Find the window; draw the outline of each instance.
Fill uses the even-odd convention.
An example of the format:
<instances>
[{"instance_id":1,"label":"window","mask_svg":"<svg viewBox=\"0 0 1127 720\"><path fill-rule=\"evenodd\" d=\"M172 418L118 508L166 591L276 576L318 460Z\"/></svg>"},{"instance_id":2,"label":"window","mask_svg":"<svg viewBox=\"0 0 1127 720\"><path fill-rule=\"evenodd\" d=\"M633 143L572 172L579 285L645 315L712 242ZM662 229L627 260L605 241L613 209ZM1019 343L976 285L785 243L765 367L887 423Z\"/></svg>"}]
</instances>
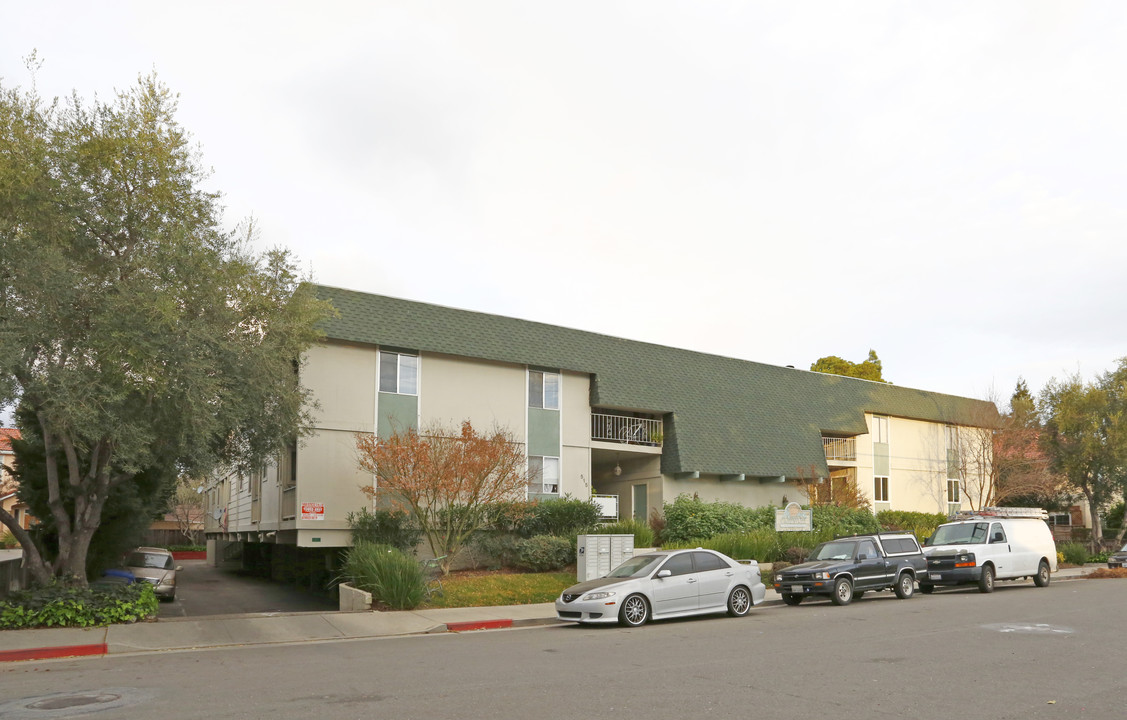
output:
<instances>
[{"instance_id":1,"label":"window","mask_svg":"<svg viewBox=\"0 0 1127 720\"><path fill-rule=\"evenodd\" d=\"M394 352L381 351L379 355L379 391L384 392L411 395L417 395L418 363L418 356Z\"/></svg>"},{"instance_id":2,"label":"window","mask_svg":"<svg viewBox=\"0 0 1127 720\"><path fill-rule=\"evenodd\" d=\"M888 417L884 416L878 416L874 415L872 425L872 439L874 443L889 443L889 432Z\"/></svg>"},{"instance_id":3,"label":"window","mask_svg":"<svg viewBox=\"0 0 1127 720\"><path fill-rule=\"evenodd\" d=\"M529 456L529 465L528 490L529 495L544 494L559 494L559 478L560 474L559 457Z\"/></svg>"},{"instance_id":4,"label":"window","mask_svg":"<svg viewBox=\"0 0 1127 720\"><path fill-rule=\"evenodd\" d=\"M559 409L559 395L560 377L559 373L529 370L529 406L534 408L553 409Z\"/></svg>"},{"instance_id":5,"label":"window","mask_svg":"<svg viewBox=\"0 0 1127 720\"><path fill-rule=\"evenodd\" d=\"M878 476L874 478L874 501L879 502L889 502L889 478L887 477Z\"/></svg>"},{"instance_id":6,"label":"window","mask_svg":"<svg viewBox=\"0 0 1127 720\"><path fill-rule=\"evenodd\" d=\"M659 571L664 570L669 570L673 576L688 574L693 572L692 558L691 553L683 553L672 557L663 565Z\"/></svg>"},{"instance_id":7,"label":"window","mask_svg":"<svg viewBox=\"0 0 1127 720\"><path fill-rule=\"evenodd\" d=\"M949 503L961 504L960 487L960 482L957 480L947 480L947 499Z\"/></svg>"},{"instance_id":8,"label":"window","mask_svg":"<svg viewBox=\"0 0 1127 720\"><path fill-rule=\"evenodd\" d=\"M1071 524L1071 515L1068 513L1051 513L1048 518L1049 525L1070 526Z\"/></svg>"},{"instance_id":9,"label":"window","mask_svg":"<svg viewBox=\"0 0 1127 720\"><path fill-rule=\"evenodd\" d=\"M870 540L865 540L859 544L858 551L858 557L863 554L867 556L870 560L879 556L874 542Z\"/></svg>"},{"instance_id":10,"label":"window","mask_svg":"<svg viewBox=\"0 0 1127 720\"><path fill-rule=\"evenodd\" d=\"M696 571L700 572L716 570L728 569L729 565L723 560L717 556L711 553L701 552L692 552Z\"/></svg>"}]
</instances>

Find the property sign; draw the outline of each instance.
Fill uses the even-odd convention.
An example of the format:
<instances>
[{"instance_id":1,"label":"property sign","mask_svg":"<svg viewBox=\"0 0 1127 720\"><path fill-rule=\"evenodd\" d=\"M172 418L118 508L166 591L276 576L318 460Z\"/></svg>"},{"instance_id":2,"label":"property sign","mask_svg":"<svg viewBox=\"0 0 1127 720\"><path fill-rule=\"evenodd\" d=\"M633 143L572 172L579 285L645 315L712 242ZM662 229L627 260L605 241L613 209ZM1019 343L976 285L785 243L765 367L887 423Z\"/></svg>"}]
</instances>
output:
<instances>
[{"instance_id":1,"label":"property sign","mask_svg":"<svg viewBox=\"0 0 1127 720\"><path fill-rule=\"evenodd\" d=\"M324 520L324 503L307 503L303 502L301 505L301 520Z\"/></svg>"},{"instance_id":2,"label":"property sign","mask_svg":"<svg viewBox=\"0 0 1127 720\"><path fill-rule=\"evenodd\" d=\"M812 510L802 510L798 503L791 502L784 508L776 510L775 523L775 527L776 531L808 531L812 530Z\"/></svg>"}]
</instances>

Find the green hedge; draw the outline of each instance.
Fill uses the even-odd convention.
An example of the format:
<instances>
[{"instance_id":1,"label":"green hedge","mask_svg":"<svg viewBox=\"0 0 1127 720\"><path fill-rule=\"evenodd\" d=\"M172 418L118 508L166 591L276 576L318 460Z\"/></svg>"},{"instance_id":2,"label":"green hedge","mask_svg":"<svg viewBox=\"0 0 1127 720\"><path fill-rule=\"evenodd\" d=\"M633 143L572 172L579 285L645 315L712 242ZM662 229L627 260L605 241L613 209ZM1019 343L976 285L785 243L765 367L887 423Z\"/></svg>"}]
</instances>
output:
<instances>
[{"instance_id":1,"label":"green hedge","mask_svg":"<svg viewBox=\"0 0 1127 720\"><path fill-rule=\"evenodd\" d=\"M624 519L617 522L601 526L595 531L600 534L629 534L634 536L634 548L648 548L654 546L654 533L649 524L631 519Z\"/></svg>"},{"instance_id":2,"label":"green hedge","mask_svg":"<svg viewBox=\"0 0 1127 720\"><path fill-rule=\"evenodd\" d=\"M876 518L884 531L903 531L913 533L921 542L926 538L931 536L939 525L948 521L948 517L941 513L930 513L886 510L877 513Z\"/></svg>"},{"instance_id":3,"label":"green hedge","mask_svg":"<svg viewBox=\"0 0 1127 720\"><path fill-rule=\"evenodd\" d=\"M364 508L357 512L349 512L346 517L354 542L378 545L389 545L407 553L413 553L423 534L411 514L404 510L392 509L378 509L374 511Z\"/></svg>"},{"instance_id":4,"label":"green hedge","mask_svg":"<svg viewBox=\"0 0 1127 720\"><path fill-rule=\"evenodd\" d=\"M566 537L546 535L542 535L522 540L517 544L516 553L516 563L517 567L534 572L548 572L562 569L574 561L576 552L575 544Z\"/></svg>"},{"instance_id":5,"label":"green hedge","mask_svg":"<svg viewBox=\"0 0 1127 720\"><path fill-rule=\"evenodd\" d=\"M697 497L681 494L671 503L664 503L665 526L661 538L663 546L670 543L681 543L700 538L710 538L720 534L745 532L774 526L774 507L750 508L728 502L704 502Z\"/></svg>"},{"instance_id":6,"label":"green hedge","mask_svg":"<svg viewBox=\"0 0 1127 720\"><path fill-rule=\"evenodd\" d=\"M13 593L8 600L0 602L0 629L18 629L44 627L86 627L135 622L153 617L158 613L158 601L150 583L135 583L102 589L68 587L56 585Z\"/></svg>"}]
</instances>

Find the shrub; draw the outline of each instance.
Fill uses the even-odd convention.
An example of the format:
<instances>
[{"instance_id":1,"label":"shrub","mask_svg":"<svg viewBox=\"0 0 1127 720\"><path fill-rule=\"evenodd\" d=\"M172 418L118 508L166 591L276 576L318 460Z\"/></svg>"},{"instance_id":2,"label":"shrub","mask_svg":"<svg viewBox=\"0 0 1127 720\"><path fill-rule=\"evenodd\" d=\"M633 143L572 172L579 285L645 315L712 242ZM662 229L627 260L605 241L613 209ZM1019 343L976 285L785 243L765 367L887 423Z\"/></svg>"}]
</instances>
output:
<instances>
[{"instance_id":1,"label":"shrub","mask_svg":"<svg viewBox=\"0 0 1127 720\"><path fill-rule=\"evenodd\" d=\"M653 508L648 519L648 523L653 533L653 541L655 545L659 546L663 543L666 526L666 521L663 513L656 508Z\"/></svg>"},{"instance_id":2,"label":"shrub","mask_svg":"<svg viewBox=\"0 0 1127 720\"><path fill-rule=\"evenodd\" d=\"M205 545L182 544L180 545L173 545L165 546L165 548L171 552L202 552L207 550Z\"/></svg>"},{"instance_id":3,"label":"shrub","mask_svg":"<svg viewBox=\"0 0 1127 720\"><path fill-rule=\"evenodd\" d=\"M1121 501L1116 504L1111 506L1102 516L1103 526L1104 530L1111 530L1118 531L1122 526L1125 509L1125 502Z\"/></svg>"},{"instance_id":4,"label":"shrub","mask_svg":"<svg viewBox=\"0 0 1127 720\"><path fill-rule=\"evenodd\" d=\"M0 602L0 629L16 629L42 627L87 627L140 621L155 616L158 610L158 601L150 584L144 582L98 589L67 587L59 584L13 593L7 601Z\"/></svg>"},{"instance_id":5,"label":"shrub","mask_svg":"<svg viewBox=\"0 0 1127 720\"><path fill-rule=\"evenodd\" d=\"M939 513L928 513L905 511L884 510L877 513L876 517L882 529L888 531L903 531L913 533L918 539L922 540L932 535L937 527L948 520L946 515Z\"/></svg>"},{"instance_id":6,"label":"shrub","mask_svg":"<svg viewBox=\"0 0 1127 720\"><path fill-rule=\"evenodd\" d=\"M517 557L517 548L521 538L517 535L510 533L482 532L475 535L470 545L474 558L475 565L480 564L491 570L515 566Z\"/></svg>"},{"instance_id":7,"label":"shrub","mask_svg":"<svg viewBox=\"0 0 1127 720\"><path fill-rule=\"evenodd\" d=\"M351 530L354 543L363 543L379 545L389 545L402 551L414 553L416 547L422 536L422 532L408 511L394 509L378 509L374 512L364 508L358 512L349 512L346 517Z\"/></svg>"},{"instance_id":8,"label":"shrub","mask_svg":"<svg viewBox=\"0 0 1127 720\"><path fill-rule=\"evenodd\" d=\"M483 529L504 533L518 533L534 518L535 501L519 501L489 503L485 508L486 523Z\"/></svg>"},{"instance_id":9,"label":"shrub","mask_svg":"<svg viewBox=\"0 0 1127 720\"><path fill-rule=\"evenodd\" d=\"M374 600L398 610L413 609L421 603L426 591L426 577L418 561L401 550L386 544L375 544L359 541L346 552L342 569L343 576L356 587L372 594Z\"/></svg>"},{"instance_id":10,"label":"shrub","mask_svg":"<svg viewBox=\"0 0 1127 720\"><path fill-rule=\"evenodd\" d=\"M648 548L654 546L654 532L648 524L632 519L624 519L614 523L602 526L597 530L601 534L630 534L634 536L634 548Z\"/></svg>"},{"instance_id":11,"label":"shrub","mask_svg":"<svg viewBox=\"0 0 1127 720\"><path fill-rule=\"evenodd\" d=\"M785 562L787 566L804 563L809 556L812 548L808 548L799 546L793 546L786 549L781 555L781 560Z\"/></svg>"},{"instance_id":12,"label":"shrub","mask_svg":"<svg viewBox=\"0 0 1127 720\"><path fill-rule=\"evenodd\" d=\"M546 535L539 535L531 538L521 540L517 545L517 556L516 563L518 567L535 572L546 572L562 569L575 560L575 546L565 537Z\"/></svg>"},{"instance_id":13,"label":"shrub","mask_svg":"<svg viewBox=\"0 0 1127 720\"><path fill-rule=\"evenodd\" d=\"M564 536L588 531L598 524L602 510L593 502L566 497L539 501L532 506L531 516L524 521L519 530L519 534L529 538L541 535L549 535Z\"/></svg>"},{"instance_id":14,"label":"shrub","mask_svg":"<svg viewBox=\"0 0 1127 720\"><path fill-rule=\"evenodd\" d=\"M738 504L720 501L709 503L702 502L698 497L681 494L673 502L664 504L665 528L661 534L662 544L684 542L696 538L708 538L725 533L737 533L766 528L774 528L774 507L748 508Z\"/></svg>"},{"instance_id":15,"label":"shrub","mask_svg":"<svg viewBox=\"0 0 1127 720\"><path fill-rule=\"evenodd\" d=\"M1082 565L1088 560L1089 552L1086 546L1082 543L1070 542L1059 545L1057 549L1064 561L1071 564Z\"/></svg>"},{"instance_id":16,"label":"shrub","mask_svg":"<svg viewBox=\"0 0 1127 720\"><path fill-rule=\"evenodd\" d=\"M11 549L20 547L19 542L11 532L5 529L0 534L0 549Z\"/></svg>"},{"instance_id":17,"label":"shrub","mask_svg":"<svg viewBox=\"0 0 1127 720\"><path fill-rule=\"evenodd\" d=\"M834 536L840 536L880 532L881 527L876 518L869 510L862 508L852 508L835 505L814 505L813 509L813 526L816 531L830 533Z\"/></svg>"}]
</instances>

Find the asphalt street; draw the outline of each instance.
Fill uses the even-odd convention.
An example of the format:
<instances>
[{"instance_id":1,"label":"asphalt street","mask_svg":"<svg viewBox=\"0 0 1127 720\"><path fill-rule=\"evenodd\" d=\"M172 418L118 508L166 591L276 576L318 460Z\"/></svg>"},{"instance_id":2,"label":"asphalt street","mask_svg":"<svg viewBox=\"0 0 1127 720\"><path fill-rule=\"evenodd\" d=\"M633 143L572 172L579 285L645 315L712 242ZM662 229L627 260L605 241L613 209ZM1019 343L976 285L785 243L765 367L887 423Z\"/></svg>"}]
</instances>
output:
<instances>
[{"instance_id":1,"label":"asphalt street","mask_svg":"<svg viewBox=\"0 0 1127 720\"><path fill-rule=\"evenodd\" d=\"M1001 586L990 596L971 590L945 591L900 602L888 593L867 596L844 608L825 602L757 609L741 620L721 617L661 622L636 629L553 626L516 630L109 657L93 659L14 663L0 670L0 718L16 720L51 717L164 718L371 718L536 718L607 715L644 718L829 716L836 718L1123 718L1127 704L1122 682L1127 616L1122 610L1127 580L1080 580L1038 589L1029 584ZM116 699L84 707L114 707L79 716L76 694ZM44 714L68 702L75 703L62 714Z\"/></svg>"}]
</instances>

